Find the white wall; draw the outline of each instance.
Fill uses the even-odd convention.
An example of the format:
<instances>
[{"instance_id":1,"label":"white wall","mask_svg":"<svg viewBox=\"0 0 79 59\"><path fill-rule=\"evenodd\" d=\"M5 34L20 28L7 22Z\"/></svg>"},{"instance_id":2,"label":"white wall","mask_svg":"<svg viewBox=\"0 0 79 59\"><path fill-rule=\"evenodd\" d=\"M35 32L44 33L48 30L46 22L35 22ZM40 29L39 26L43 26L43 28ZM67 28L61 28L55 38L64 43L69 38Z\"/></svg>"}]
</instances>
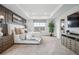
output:
<instances>
[{"instance_id":1,"label":"white wall","mask_svg":"<svg viewBox=\"0 0 79 59\"><path fill-rule=\"evenodd\" d=\"M33 32L34 30L33 23L33 19L28 19L26 25L27 23L27 31L29 32ZM46 19L46 24L45 31L41 32L41 35L49 35L48 23L52 20L50 19ZM41 19L36 19L39 20L43 20Z\"/></svg>"},{"instance_id":2,"label":"white wall","mask_svg":"<svg viewBox=\"0 0 79 59\"><path fill-rule=\"evenodd\" d=\"M63 14L59 16L59 17L55 19L55 27L56 25L55 30L56 28L55 33L58 39L62 38L61 37L60 26L60 21L61 19L65 19L65 31L69 29L70 30L73 32L78 33L79 33L79 28L68 28L67 21L67 16L76 12L79 11L79 6L75 6L77 7L73 7L72 9L68 10Z\"/></svg>"},{"instance_id":3,"label":"white wall","mask_svg":"<svg viewBox=\"0 0 79 59\"><path fill-rule=\"evenodd\" d=\"M30 32L34 30L33 27L33 20L31 19L27 19L27 24L26 22L27 27L27 31Z\"/></svg>"}]
</instances>

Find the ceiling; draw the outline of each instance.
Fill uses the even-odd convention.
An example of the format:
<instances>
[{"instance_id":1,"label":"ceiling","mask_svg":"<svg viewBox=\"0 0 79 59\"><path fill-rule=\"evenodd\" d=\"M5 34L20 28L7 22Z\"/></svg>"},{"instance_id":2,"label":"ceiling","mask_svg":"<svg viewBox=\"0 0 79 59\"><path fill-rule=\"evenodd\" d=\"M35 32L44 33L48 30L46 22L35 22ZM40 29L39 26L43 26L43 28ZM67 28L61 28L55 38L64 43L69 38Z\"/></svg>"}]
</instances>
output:
<instances>
[{"instance_id":1,"label":"ceiling","mask_svg":"<svg viewBox=\"0 0 79 59\"><path fill-rule=\"evenodd\" d=\"M3 4L3 6L7 7L9 9L18 14L26 19L28 18L35 19L47 19L55 16L55 17L61 14L61 13L66 11L70 9L75 6L77 5L71 4L71 5L57 4Z\"/></svg>"},{"instance_id":2,"label":"ceiling","mask_svg":"<svg viewBox=\"0 0 79 59\"><path fill-rule=\"evenodd\" d=\"M26 5L22 4L24 5L17 5L19 6L28 14L30 18L49 18L52 12L56 10L58 6L61 6L58 4L41 4L35 5L37 4Z\"/></svg>"},{"instance_id":3,"label":"ceiling","mask_svg":"<svg viewBox=\"0 0 79 59\"><path fill-rule=\"evenodd\" d=\"M3 6L4 6L18 14L24 17L25 18L29 17L30 18L34 19L35 18L49 18L51 14L57 10L61 5L59 4L3 4Z\"/></svg>"}]
</instances>

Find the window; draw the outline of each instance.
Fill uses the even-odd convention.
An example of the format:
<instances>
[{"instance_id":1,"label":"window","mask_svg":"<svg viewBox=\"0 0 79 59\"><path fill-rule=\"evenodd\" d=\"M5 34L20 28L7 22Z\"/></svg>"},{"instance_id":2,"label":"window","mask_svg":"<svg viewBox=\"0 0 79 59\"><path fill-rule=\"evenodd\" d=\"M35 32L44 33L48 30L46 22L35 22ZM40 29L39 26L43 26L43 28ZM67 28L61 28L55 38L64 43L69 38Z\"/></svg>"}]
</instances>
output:
<instances>
[{"instance_id":1,"label":"window","mask_svg":"<svg viewBox=\"0 0 79 59\"><path fill-rule=\"evenodd\" d=\"M41 31L45 31L46 24L46 20L34 20L33 23L34 27L34 31L38 31L36 32Z\"/></svg>"}]
</instances>

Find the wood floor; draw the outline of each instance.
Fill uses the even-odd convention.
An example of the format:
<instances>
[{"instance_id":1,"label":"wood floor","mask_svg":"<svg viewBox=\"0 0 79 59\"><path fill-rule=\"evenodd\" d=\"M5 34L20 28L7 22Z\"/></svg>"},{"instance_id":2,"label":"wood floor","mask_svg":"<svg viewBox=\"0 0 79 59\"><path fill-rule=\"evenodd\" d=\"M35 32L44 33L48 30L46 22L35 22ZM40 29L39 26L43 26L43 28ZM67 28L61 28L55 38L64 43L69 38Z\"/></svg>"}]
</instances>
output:
<instances>
[{"instance_id":1,"label":"wood floor","mask_svg":"<svg viewBox=\"0 0 79 59\"><path fill-rule=\"evenodd\" d=\"M55 37L43 36L42 37L43 41L42 42L40 45L15 45L10 48L1 54L4 55L75 55L75 53L71 51L62 45L61 46L60 40L56 39Z\"/></svg>"}]
</instances>

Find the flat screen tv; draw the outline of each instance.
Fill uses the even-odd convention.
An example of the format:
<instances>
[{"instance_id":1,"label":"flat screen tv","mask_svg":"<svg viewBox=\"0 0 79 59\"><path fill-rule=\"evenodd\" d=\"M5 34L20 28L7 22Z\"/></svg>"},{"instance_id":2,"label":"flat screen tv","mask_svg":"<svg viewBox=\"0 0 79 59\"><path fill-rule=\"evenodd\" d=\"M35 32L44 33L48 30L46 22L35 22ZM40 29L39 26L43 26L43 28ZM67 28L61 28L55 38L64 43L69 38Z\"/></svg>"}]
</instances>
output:
<instances>
[{"instance_id":1,"label":"flat screen tv","mask_svg":"<svg viewBox=\"0 0 79 59\"><path fill-rule=\"evenodd\" d=\"M79 27L79 17L68 17L68 27Z\"/></svg>"}]
</instances>

